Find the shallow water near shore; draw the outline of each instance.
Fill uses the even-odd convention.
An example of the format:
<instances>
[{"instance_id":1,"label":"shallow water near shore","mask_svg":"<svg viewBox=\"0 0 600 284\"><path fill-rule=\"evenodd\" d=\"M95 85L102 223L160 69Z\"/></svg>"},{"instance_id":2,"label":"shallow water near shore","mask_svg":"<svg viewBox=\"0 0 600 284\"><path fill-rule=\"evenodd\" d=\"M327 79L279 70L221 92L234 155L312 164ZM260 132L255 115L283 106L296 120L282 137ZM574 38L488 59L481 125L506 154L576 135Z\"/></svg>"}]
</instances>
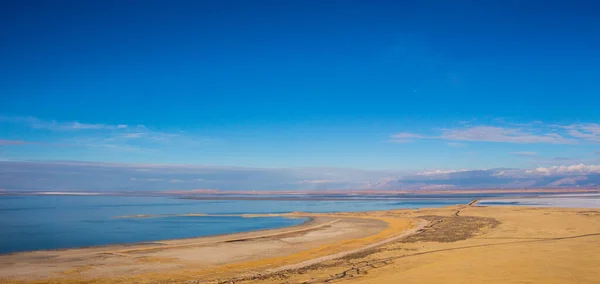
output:
<instances>
[{"instance_id":1,"label":"shallow water near shore","mask_svg":"<svg viewBox=\"0 0 600 284\"><path fill-rule=\"evenodd\" d=\"M190 200L165 197L82 196L0 196L0 253L6 253L44 249L56 249L99 245L149 242L168 239L185 238L242 232L278 228L300 224L307 220L278 217L258 218L246 218L234 216L171 216L156 218L114 218L119 216L144 215L162 215L195 213L218 214L269 213L281 213L298 211L313 212L366 211L408 208L437 207L468 203L473 197L465 195L453 198L415 197L385 200L297 200Z\"/></svg>"}]
</instances>

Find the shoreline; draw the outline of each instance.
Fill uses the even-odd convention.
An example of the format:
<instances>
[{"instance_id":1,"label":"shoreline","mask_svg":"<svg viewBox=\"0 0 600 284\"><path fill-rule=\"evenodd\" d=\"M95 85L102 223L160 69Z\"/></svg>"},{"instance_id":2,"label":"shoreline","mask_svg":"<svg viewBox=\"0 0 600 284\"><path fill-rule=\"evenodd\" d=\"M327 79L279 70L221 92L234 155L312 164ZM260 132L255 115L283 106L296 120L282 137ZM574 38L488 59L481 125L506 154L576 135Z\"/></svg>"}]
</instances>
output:
<instances>
[{"instance_id":1,"label":"shoreline","mask_svg":"<svg viewBox=\"0 0 600 284\"><path fill-rule=\"evenodd\" d=\"M298 224L269 229L261 229L249 231L228 233L192 237L161 239L152 241L148 241L125 243L120 243L84 246L70 247L50 249L41 249L11 252L7 253L0 253L0 257L2 256L23 253L48 251L46 252L98 248L125 247L151 245L173 241L198 240L205 238L218 237L225 237L229 236L242 235L246 233L254 233L258 234L281 230L297 228L300 229L306 226L311 226L314 222L314 217L309 216L312 214L360 213L378 212L382 210L370 210L372 211L349 212L317 212L313 213L303 212L271 213L251 213L229 214L192 213L178 214L140 214L116 216L110 217L117 219L156 218L181 217L230 217L253 218L267 218L276 217L297 219L306 218L305 222ZM552 208L558 206L546 205L511 204L513 203L501 204L486 204L486 202L494 202L497 200L518 200L522 199L526 200L545 199L561 199L595 197L600 196L598 193L589 193L585 194L556 195L538 196L522 196L500 197L487 197L474 199L463 205L470 206L508 206L531 207L545 207ZM403 208L390 210L417 210L420 208L415 208L409 209ZM586 207L560 207L563 208L588 208Z\"/></svg>"},{"instance_id":2,"label":"shoreline","mask_svg":"<svg viewBox=\"0 0 600 284\"><path fill-rule=\"evenodd\" d=\"M95 246L83 248L71 248L55 250L39 250L24 252L18 252L0 255L0 279L7 280L11 279L32 280L53 276L64 281L65 273L82 267L101 266L107 261L127 270L133 269L137 274L149 271L168 271L174 269L182 269L186 267L208 268L248 261L256 261L268 256L279 257L312 249L325 245L332 246L336 243L377 235L388 227L384 221L354 217L332 216L313 214L290 213L278 215L287 218L309 218L305 223L281 228L183 239L175 239L137 244ZM100 278L112 276L116 273L105 274L101 271ZM282 239L291 244L281 244ZM273 217L271 214L262 217Z\"/></svg>"},{"instance_id":3,"label":"shoreline","mask_svg":"<svg viewBox=\"0 0 600 284\"><path fill-rule=\"evenodd\" d=\"M243 214L248 216L244 216L233 214L221 215L222 216L237 216L245 218L265 218L278 217L294 219L308 219L300 224L291 225L275 228L228 233L182 238L173 238L148 241L125 243L119 243L84 246L69 247L50 249L41 249L20 251L5 253L0 253L0 257L10 255L26 253L45 252L59 252L72 250L93 249L107 249L125 247L146 246L155 245L160 243L164 243L184 241L193 241L216 237L220 238L231 237L238 235L243 236L247 234L259 234L272 232L277 235L277 231L290 229L305 230L311 230L309 226L320 223L313 217L291 216L249 216L250 214ZM188 216L196 216L209 217L217 215L203 214L196 214L185 214L153 215L149 217L143 217L134 215L128 216L116 216L111 218L158 218L165 217Z\"/></svg>"},{"instance_id":4,"label":"shoreline","mask_svg":"<svg viewBox=\"0 0 600 284\"><path fill-rule=\"evenodd\" d=\"M543 282L559 279L576 280L580 283L591 283L585 279L600 279L600 273L593 268L600 265L600 209L522 206L494 206L478 205L479 199L475 199L467 204L435 208L406 209L360 212L260 214L246 214L247 217L270 217L311 218L306 223L282 228L194 238L159 241L148 244L107 246L49 251L35 251L0 255L0 280L9 283L178 283L190 281L194 283L281 283L283 278L288 283L320 283L340 279L361 283L415 283L410 277L426 283L462 283L469 278L471 282L512 283L529 279ZM565 266L577 273L575 278L562 278L561 269ZM514 271L510 274L497 275L498 271ZM456 261L448 262L447 259L463 259L467 262Z\"/></svg>"}]
</instances>

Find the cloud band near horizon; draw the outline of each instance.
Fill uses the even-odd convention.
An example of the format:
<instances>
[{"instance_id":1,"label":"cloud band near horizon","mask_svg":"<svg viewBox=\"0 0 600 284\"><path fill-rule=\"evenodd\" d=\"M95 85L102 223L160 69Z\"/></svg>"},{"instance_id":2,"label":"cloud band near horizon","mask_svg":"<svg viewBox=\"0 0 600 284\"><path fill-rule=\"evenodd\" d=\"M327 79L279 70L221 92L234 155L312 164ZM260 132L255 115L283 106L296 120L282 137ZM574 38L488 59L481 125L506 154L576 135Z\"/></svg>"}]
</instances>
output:
<instances>
[{"instance_id":1,"label":"cloud band near horizon","mask_svg":"<svg viewBox=\"0 0 600 284\"><path fill-rule=\"evenodd\" d=\"M388 171L372 171L352 169L328 168L258 168L164 165L132 164L55 161L0 161L0 188L11 191L150 191L209 189L218 190L264 190L268 191L295 190L337 190L376 189L380 190L405 189L419 190L440 189L532 188L593 187L600 187L600 165L579 165L544 167L529 169L438 170L426 172L407 173Z\"/></svg>"}]
</instances>

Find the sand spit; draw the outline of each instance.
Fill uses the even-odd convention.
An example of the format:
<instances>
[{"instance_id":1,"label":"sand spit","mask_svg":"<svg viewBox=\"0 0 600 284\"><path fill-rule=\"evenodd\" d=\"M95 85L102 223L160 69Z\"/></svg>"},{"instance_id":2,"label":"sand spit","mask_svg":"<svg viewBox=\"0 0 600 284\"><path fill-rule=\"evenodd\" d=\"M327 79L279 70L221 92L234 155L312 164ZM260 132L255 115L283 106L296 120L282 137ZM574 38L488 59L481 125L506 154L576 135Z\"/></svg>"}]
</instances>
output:
<instances>
[{"instance_id":1,"label":"sand spit","mask_svg":"<svg viewBox=\"0 0 600 284\"><path fill-rule=\"evenodd\" d=\"M282 217L291 218L302 218L299 216L293 216L287 213L277 213L255 214L218 214L196 213L188 213L184 214L139 214L131 215L115 216L111 218L125 218L129 219L142 218L151 218L174 217L231 217L254 218Z\"/></svg>"},{"instance_id":2,"label":"sand spit","mask_svg":"<svg viewBox=\"0 0 600 284\"><path fill-rule=\"evenodd\" d=\"M130 276L151 273L168 273L190 269L200 271L223 265L258 260L268 257L280 257L325 246L333 246L337 243L376 235L388 227L386 222L375 219L319 216L302 216L290 214L289 218L308 217L312 219L301 225L278 229L218 236L163 241L134 245L117 245L87 248L16 253L0 256L0 280L20 280L49 282L72 281L76 282L80 280L104 281L109 279L131 283ZM329 250L323 250L324 255Z\"/></svg>"}]
</instances>

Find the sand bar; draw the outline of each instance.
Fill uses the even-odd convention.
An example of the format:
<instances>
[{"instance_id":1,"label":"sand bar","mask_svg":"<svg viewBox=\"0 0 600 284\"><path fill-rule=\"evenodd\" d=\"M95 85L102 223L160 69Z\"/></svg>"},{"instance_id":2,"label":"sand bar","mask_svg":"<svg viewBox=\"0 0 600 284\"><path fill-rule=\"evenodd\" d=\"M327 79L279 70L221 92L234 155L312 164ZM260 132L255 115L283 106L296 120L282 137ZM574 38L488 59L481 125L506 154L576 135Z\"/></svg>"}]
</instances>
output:
<instances>
[{"instance_id":1,"label":"sand bar","mask_svg":"<svg viewBox=\"0 0 600 284\"><path fill-rule=\"evenodd\" d=\"M134 275L140 275L148 273L169 273L192 269L198 271L207 270L224 265L258 260L270 257L279 257L333 245L339 242L350 241L376 235L389 227L385 221L374 219L362 218L317 216L306 216L312 219L304 224L285 228L217 236L163 241L132 245L115 245L85 248L26 252L0 255L0 280L53 281L65 281L81 279L102 281L115 278L126 279ZM322 254L337 250L323 249ZM301 217L296 214L288 217ZM406 226L411 222L406 221ZM251 214L245 216L251 218Z\"/></svg>"}]
</instances>

